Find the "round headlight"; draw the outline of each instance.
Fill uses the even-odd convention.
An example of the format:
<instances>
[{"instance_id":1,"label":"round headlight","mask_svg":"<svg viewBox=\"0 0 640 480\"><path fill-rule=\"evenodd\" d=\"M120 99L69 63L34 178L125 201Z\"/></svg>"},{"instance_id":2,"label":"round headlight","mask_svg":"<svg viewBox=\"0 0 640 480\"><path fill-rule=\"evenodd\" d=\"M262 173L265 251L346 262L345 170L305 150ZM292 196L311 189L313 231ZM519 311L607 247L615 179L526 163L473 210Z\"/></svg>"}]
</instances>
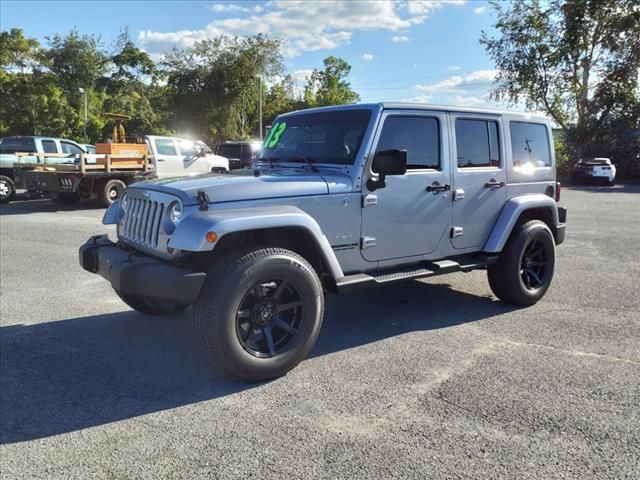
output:
<instances>
[{"instance_id":1,"label":"round headlight","mask_svg":"<svg viewBox=\"0 0 640 480\"><path fill-rule=\"evenodd\" d=\"M129 202L128 201L128 196L127 192L125 192L122 197L120 201L120 203L122 210L126 210Z\"/></svg>"},{"instance_id":2,"label":"round headlight","mask_svg":"<svg viewBox=\"0 0 640 480\"><path fill-rule=\"evenodd\" d=\"M177 224L181 219L183 212L183 207L181 202L173 202L170 206L168 210L168 216L172 223Z\"/></svg>"}]
</instances>

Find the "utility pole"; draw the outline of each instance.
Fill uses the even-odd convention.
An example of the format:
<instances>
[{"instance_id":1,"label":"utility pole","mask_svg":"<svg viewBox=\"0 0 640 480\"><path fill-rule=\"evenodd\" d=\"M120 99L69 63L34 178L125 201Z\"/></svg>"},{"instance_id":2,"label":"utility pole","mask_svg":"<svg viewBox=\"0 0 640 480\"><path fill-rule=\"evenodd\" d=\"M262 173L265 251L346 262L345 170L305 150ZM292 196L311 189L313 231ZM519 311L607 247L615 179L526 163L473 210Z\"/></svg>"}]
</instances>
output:
<instances>
[{"instance_id":1,"label":"utility pole","mask_svg":"<svg viewBox=\"0 0 640 480\"><path fill-rule=\"evenodd\" d=\"M87 97L87 92L84 88L80 87L79 92L83 94L84 98L84 143L86 144L88 143L87 134L87 122L88 118Z\"/></svg>"},{"instance_id":2,"label":"utility pole","mask_svg":"<svg viewBox=\"0 0 640 480\"><path fill-rule=\"evenodd\" d=\"M263 140L263 127L262 106L262 76L260 73L259 78L259 131L259 136L261 143Z\"/></svg>"}]
</instances>

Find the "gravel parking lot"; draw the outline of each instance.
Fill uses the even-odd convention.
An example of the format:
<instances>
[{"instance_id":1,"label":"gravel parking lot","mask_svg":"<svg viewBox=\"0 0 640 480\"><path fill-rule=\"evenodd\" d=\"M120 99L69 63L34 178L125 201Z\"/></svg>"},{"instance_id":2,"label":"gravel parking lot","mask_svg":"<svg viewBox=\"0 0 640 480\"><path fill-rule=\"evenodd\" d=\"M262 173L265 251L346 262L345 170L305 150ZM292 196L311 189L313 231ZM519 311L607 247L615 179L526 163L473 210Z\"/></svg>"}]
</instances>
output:
<instances>
[{"instance_id":1,"label":"gravel parking lot","mask_svg":"<svg viewBox=\"0 0 640 480\"><path fill-rule=\"evenodd\" d=\"M567 240L559 249L556 277L545 299L532 308L516 309L493 299L483 272L458 274L330 297L325 325L313 354L286 377L258 385L243 384L225 378L197 344L190 328L190 313L162 318L147 317L127 309L101 278L82 271L78 264L77 248L89 235L110 231L100 223L103 211L88 203L76 209L61 208L46 200L19 201L1 208L0 469L2 479L253 478L374 478L637 479L640 468L640 315L638 243L640 239L640 186L565 188L562 204L569 208Z\"/></svg>"}]
</instances>

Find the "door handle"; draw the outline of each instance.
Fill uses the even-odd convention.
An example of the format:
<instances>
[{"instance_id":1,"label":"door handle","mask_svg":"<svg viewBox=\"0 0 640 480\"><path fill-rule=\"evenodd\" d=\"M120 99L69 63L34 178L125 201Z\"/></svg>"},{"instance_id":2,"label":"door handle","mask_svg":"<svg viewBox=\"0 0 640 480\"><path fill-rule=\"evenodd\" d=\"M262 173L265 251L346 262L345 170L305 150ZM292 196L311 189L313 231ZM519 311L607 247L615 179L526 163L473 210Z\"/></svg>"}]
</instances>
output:
<instances>
[{"instance_id":1,"label":"door handle","mask_svg":"<svg viewBox=\"0 0 640 480\"><path fill-rule=\"evenodd\" d=\"M488 188L494 189L501 188L505 186L505 182L503 181L496 181L495 179L491 179L491 180L485 183L485 187Z\"/></svg>"},{"instance_id":2,"label":"door handle","mask_svg":"<svg viewBox=\"0 0 640 480\"><path fill-rule=\"evenodd\" d=\"M159 162L163 162L166 160L164 159L160 159L160 158L156 160Z\"/></svg>"},{"instance_id":3,"label":"door handle","mask_svg":"<svg viewBox=\"0 0 640 480\"><path fill-rule=\"evenodd\" d=\"M432 183L433 184L429 186L425 189L429 192L441 192L450 190L450 185L446 184L441 184L437 181Z\"/></svg>"}]
</instances>

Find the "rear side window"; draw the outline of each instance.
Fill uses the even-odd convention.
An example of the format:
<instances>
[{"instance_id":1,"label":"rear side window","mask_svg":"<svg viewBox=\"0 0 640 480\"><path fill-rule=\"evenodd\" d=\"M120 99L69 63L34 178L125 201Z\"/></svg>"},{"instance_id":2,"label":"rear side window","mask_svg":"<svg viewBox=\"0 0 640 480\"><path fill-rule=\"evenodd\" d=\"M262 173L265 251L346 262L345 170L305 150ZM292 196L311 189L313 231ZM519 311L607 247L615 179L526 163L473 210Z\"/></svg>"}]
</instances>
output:
<instances>
[{"instance_id":1,"label":"rear side window","mask_svg":"<svg viewBox=\"0 0 640 480\"><path fill-rule=\"evenodd\" d=\"M57 148L55 142L52 140L42 140L41 143L42 143L43 153L57 153Z\"/></svg>"},{"instance_id":2,"label":"rear side window","mask_svg":"<svg viewBox=\"0 0 640 480\"><path fill-rule=\"evenodd\" d=\"M61 144L62 152L66 154L81 154L85 152L81 149L81 148L74 144L67 142L62 141Z\"/></svg>"},{"instance_id":3,"label":"rear side window","mask_svg":"<svg viewBox=\"0 0 640 480\"><path fill-rule=\"evenodd\" d=\"M389 116L385 121L376 151L388 150L390 149L407 150L407 169L440 169L439 121L434 117Z\"/></svg>"},{"instance_id":4,"label":"rear side window","mask_svg":"<svg viewBox=\"0 0 640 480\"><path fill-rule=\"evenodd\" d=\"M512 153L513 163L515 167L521 167L526 165L530 165L534 167L546 167L551 166L551 155L549 137L546 125L526 122L510 122L510 126Z\"/></svg>"},{"instance_id":5,"label":"rear side window","mask_svg":"<svg viewBox=\"0 0 640 480\"><path fill-rule=\"evenodd\" d=\"M36 153L35 142L32 137L5 137L0 144L0 152L9 154L19 152L32 153Z\"/></svg>"},{"instance_id":6,"label":"rear side window","mask_svg":"<svg viewBox=\"0 0 640 480\"><path fill-rule=\"evenodd\" d=\"M456 139L457 161L457 165L459 169L478 167L501 167L498 130L497 122L491 120L469 119L457 119L455 127Z\"/></svg>"},{"instance_id":7,"label":"rear side window","mask_svg":"<svg viewBox=\"0 0 640 480\"><path fill-rule=\"evenodd\" d=\"M155 142L156 148L158 155L177 155L176 149L173 140L169 139L156 139Z\"/></svg>"}]
</instances>

